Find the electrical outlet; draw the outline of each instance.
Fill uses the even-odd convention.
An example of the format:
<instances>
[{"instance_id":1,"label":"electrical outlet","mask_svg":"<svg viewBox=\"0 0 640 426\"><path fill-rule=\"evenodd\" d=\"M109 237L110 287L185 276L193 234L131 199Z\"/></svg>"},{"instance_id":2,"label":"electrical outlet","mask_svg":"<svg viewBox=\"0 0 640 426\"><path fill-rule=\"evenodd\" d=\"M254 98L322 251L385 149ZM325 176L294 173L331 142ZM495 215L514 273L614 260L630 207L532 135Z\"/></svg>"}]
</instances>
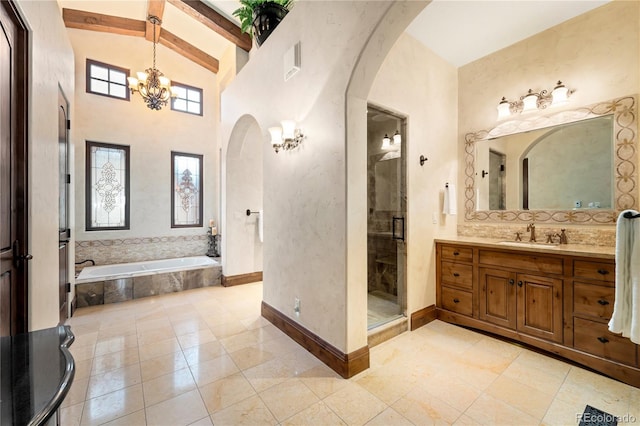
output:
<instances>
[{"instance_id":1,"label":"electrical outlet","mask_svg":"<svg viewBox=\"0 0 640 426\"><path fill-rule=\"evenodd\" d=\"M432 211L432 222L433 224L437 224L438 222L438 214L435 210L433 213Z\"/></svg>"},{"instance_id":2,"label":"electrical outlet","mask_svg":"<svg viewBox=\"0 0 640 426\"><path fill-rule=\"evenodd\" d=\"M298 316L300 315L300 299L297 297L295 297L294 302L294 311L297 317Z\"/></svg>"}]
</instances>

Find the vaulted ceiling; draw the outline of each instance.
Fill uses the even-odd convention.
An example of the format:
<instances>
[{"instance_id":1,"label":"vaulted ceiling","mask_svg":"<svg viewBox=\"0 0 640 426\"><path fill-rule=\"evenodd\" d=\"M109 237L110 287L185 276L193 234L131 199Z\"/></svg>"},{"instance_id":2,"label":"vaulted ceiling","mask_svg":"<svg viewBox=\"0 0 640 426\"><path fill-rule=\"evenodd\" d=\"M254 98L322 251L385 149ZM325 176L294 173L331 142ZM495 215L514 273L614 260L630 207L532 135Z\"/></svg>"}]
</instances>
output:
<instances>
[{"instance_id":1,"label":"vaulted ceiling","mask_svg":"<svg viewBox=\"0 0 640 426\"><path fill-rule=\"evenodd\" d=\"M242 34L237 23L209 5L197 0L78 1L72 0L60 0L65 24L68 28L105 32L123 35L143 37L152 42L154 35L154 27L146 17L153 16L160 18L162 24L156 27L155 37L157 42L178 53L216 74L219 68L218 59L232 43L246 51L250 51L252 44L251 38L246 34Z\"/></svg>"},{"instance_id":2,"label":"vaulted ceiling","mask_svg":"<svg viewBox=\"0 0 640 426\"><path fill-rule=\"evenodd\" d=\"M232 12L241 5L238 0L59 0L66 27L142 37L153 40L153 26L146 20L149 15L158 16L163 24L156 31L156 41L216 74L219 67L218 60L228 48L234 44L248 52L252 46L251 37L240 32L237 19L232 16ZM472 61L602 5L611 0L515 0L507 1L485 0L433 0L413 22L406 31L446 60L456 66L461 66Z\"/></svg>"}]
</instances>

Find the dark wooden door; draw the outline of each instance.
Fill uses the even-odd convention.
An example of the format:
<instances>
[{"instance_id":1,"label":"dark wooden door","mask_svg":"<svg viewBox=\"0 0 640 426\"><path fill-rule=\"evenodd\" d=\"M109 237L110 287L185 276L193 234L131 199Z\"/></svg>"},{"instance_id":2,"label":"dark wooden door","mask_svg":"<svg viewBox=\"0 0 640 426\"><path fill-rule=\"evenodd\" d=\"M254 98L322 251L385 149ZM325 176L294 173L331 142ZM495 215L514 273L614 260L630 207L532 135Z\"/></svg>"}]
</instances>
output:
<instances>
[{"instance_id":1,"label":"dark wooden door","mask_svg":"<svg viewBox=\"0 0 640 426\"><path fill-rule=\"evenodd\" d=\"M562 343L563 319L562 296L563 280L526 274L517 274L517 310L518 314L517 327L518 331L534 336Z\"/></svg>"},{"instance_id":2,"label":"dark wooden door","mask_svg":"<svg viewBox=\"0 0 640 426\"><path fill-rule=\"evenodd\" d=\"M28 327L27 294L27 272L26 261L31 257L26 254L27 244L27 205L26 102L26 32L13 3L3 0L0 4L0 190L0 335L5 336L26 332Z\"/></svg>"},{"instance_id":3,"label":"dark wooden door","mask_svg":"<svg viewBox=\"0 0 640 426\"><path fill-rule=\"evenodd\" d=\"M480 286L479 319L498 325L512 329L516 329L516 284L515 286L516 273L496 269L480 268Z\"/></svg>"},{"instance_id":4,"label":"dark wooden door","mask_svg":"<svg viewBox=\"0 0 640 426\"><path fill-rule=\"evenodd\" d=\"M68 254L68 245L70 237L70 233L68 217L69 215L68 202L70 178L68 163L68 104L61 90L59 88L58 101L58 140L59 162L59 312L60 323L63 324L68 317L68 292L69 274L68 267L69 263Z\"/></svg>"}]
</instances>

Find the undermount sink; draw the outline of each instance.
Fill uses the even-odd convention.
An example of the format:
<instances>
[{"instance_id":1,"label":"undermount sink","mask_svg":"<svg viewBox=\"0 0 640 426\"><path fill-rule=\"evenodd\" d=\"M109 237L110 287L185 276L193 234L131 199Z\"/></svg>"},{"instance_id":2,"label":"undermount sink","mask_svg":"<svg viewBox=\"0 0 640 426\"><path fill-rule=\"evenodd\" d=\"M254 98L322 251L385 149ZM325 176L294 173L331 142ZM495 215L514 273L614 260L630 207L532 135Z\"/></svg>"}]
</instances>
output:
<instances>
[{"instance_id":1,"label":"undermount sink","mask_svg":"<svg viewBox=\"0 0 640 426\"><path fill-rule=\"evenodd\" d=\"M542 243L534 242L514 241L501 241L496 244L504 245L520 247L539 248L558 248L558 244L554 243Z\"/></svg>"}]
</instances>

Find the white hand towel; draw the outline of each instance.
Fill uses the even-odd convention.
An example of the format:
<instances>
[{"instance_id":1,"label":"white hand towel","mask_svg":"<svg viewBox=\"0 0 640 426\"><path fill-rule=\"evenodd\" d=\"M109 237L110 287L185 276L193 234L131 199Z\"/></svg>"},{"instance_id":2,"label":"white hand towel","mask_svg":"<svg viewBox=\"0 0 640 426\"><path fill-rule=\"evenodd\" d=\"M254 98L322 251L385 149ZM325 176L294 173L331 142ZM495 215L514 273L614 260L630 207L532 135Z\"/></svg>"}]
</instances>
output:
<instances>
[{"instance_id":1,"label":"white hand towel","mask_svg":"<svg viewBox=\"0 0 640 426\"><path fill-rule=\"evenodd\" d=\"M456 215L457 213L457 200L455 188L455 185L449 184L445 186L444 193L443 214Z\"/></svg>"},{"instance_id":2,"label":"white hand towel","mask_svg":"<svg viewBox=\"0 0 640 426\"><path fill-rule=\"evenodd\" d=\"M621 333L623 337L629 337L633 343L640 343L640 219L628 219L623 217L623 211L618 218L616 229L616 270L614 311L608 325L610 332ZM631 210L626 210L635 215L639 212Z\"/></svg>"},{"instance_id":3,"label":"white hand towel","mask_svg":"<svg viewBox=\"0 0 640 426\"><path fill-rule=\"evenodd\" d=\"M258 228L259 238L260 242L263 242L263 224L264 220L263 215L263 211L261 208L258 213L258 217L257 221L258 223Z\"/></svg>"}]
</instances>

